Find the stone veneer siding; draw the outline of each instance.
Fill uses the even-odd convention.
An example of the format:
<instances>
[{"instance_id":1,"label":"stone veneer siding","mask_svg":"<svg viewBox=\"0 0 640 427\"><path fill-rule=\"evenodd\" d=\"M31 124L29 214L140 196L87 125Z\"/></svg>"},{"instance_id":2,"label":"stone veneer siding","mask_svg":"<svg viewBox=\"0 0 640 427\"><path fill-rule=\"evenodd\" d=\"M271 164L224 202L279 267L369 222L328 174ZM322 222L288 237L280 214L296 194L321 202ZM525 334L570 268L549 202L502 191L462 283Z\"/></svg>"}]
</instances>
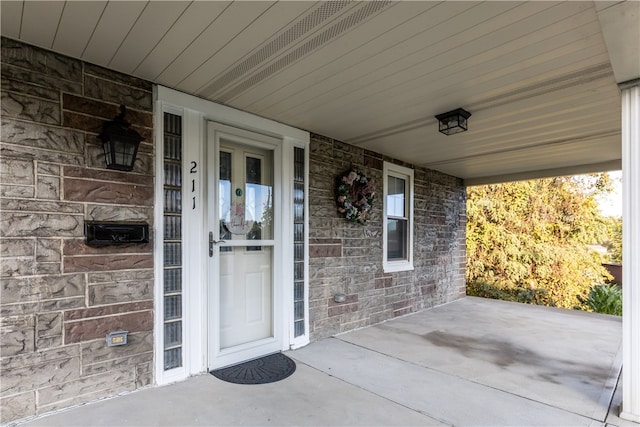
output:
<instances>
[{"instance_id":1,"label":"stone veneer siding","mask_svg":"<svg viewBox=\"0 0 640 427\"><path fill-rule=\"evenodd\" d=\"M311 341L338 333L374 324L396 317L455 300L465 295L465 266L466 190L461 179L385 157L370 151L317 135L312 135L310 148L309 231L310 242L309 279ZM394 273L383 273L383 226L382 219L383 187L383 161L390 162L414 169L414 270ZM352 167L358 168L377 183L377 197L371 221L365 226L349 222L337 213L334 190L336 177ZM335 293L346 293L346 302L334 303Z\"/></svg>"},{"instance_id":2,"label":"stone veneer siding","mask_svg":"<svg viewBox=\"0 0 640 427\"><path fill-rule=\"evenodd\" d=\"M0 424L142 387L153 382L153 244L93 248L84 244L84 220L153 222L152 84L144 81L2 37L2 110L0 207L2 211L0 257L1 278L0 291ZM461 180L430 170L415 167L414 226L414 271L385 274L382 270L382 172L384 160L411 167L378 154L313 134L310 149L310 256L309 265L311 341L457 299L465 293L465 190ZM97 137L104 122L113 119L121 102L127 106L127 118L144 137L133 173L107 171ZM349 223L337 214L334 196L335 177L353 165L360 168L378 183L378 200L368 226ZM130 330L128 346L106 348L105 333L119 329ZM348 294L345 303L332 302L335 293Z\"/></svg>"},{"instance_id":3,"label":"stone veneer siding","mask_svg":"<svg viewBox=\"0 0 640 427\"><path fill-rule=\"evenodd\" d=\"M144 221L153 224L153 202L152 87L150 83L2 37L0 197L1 219L0 269L1 273L0 298L0 424L137 388L151 383L153 378L153 265L152 244L101 247L89 247L84 242L84 221L89 220L112 221ZM107 171L97 135L105 122L113 119L119 112L119 104L127 105L127 119L144 138L133 172ZM121 347L106 347L105 334L118 329L129 330L129 344Z\"/></svg>"}]
</instances>

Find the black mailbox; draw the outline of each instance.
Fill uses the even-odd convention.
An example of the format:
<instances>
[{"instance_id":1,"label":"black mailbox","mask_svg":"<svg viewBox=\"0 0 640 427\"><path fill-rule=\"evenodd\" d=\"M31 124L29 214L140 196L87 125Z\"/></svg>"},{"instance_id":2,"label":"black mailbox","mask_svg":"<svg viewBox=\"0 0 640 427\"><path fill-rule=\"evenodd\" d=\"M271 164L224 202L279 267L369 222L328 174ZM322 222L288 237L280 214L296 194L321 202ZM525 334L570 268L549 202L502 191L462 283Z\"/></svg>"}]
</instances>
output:
<instances>
[{"instance_id":1,"label":"black mailbox","mask_svg":"<svg viewBox=\"0 0 640 427\"><path fill-rule=\"evenodd\" d=\"M85 235L87 245L94 246L121 244L140 243L149 243L149 225L146 223L126 223L104 222L85 222Z\"/></svg>"}]
</instances>

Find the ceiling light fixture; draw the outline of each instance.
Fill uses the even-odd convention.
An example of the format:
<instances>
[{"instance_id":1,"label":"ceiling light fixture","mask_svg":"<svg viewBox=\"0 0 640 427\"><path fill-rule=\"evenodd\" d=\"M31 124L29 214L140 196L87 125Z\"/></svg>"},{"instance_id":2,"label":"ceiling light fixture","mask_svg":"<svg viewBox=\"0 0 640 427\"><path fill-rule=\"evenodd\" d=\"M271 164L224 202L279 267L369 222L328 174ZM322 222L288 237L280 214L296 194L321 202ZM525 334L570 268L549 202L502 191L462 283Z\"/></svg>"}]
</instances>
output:
<instances>
[{"instance_id":1,"label":"ceiling light fixture","mask_svg":"<svg viewBox=\"0 0 640 427\"><path fill-rule=\"evenodd\" d=\"M472 114L461 108L460 108L441 114L434 116L439 122L439 131L446 135L450 135L461 132L467 131L467 120Z\"/></svg>"}]
</instances>

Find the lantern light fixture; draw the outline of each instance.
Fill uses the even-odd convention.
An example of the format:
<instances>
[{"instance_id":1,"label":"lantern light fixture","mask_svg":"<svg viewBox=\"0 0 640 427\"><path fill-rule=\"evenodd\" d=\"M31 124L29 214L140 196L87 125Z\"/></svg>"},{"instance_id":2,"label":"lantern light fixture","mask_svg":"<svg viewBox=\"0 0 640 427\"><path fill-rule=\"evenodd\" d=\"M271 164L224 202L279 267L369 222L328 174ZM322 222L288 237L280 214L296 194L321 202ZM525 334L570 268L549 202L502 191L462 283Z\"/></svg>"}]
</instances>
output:
<instances>
[{"instance_id":1,"label":"lantern light fixture","mask_svg":"<svg viewBox=\"0 0 640 427\"><path fill-rule=\"evenodd\" d=\"M124 119L126 111L126 106L120 105L120 114L111 121L104 124L103 129L99 137L103 144L103 148L107 169L111 169L125 171L132 171L136 157L139 145L143 138L140 134L130 127L132 125Z\"/></svg>"},{"instance_id":2,"label":"lantern light fixture","mask_svg":"<svg viewBox=\"0 0 640 427\"><path fill-rule=\"evenodd\" d=\"M467 131L467 120L472 114L461 108L460 108L441 114L434 116L439 122L439 131L447 136L461 132Z\"/></svg>"}]
</instances>

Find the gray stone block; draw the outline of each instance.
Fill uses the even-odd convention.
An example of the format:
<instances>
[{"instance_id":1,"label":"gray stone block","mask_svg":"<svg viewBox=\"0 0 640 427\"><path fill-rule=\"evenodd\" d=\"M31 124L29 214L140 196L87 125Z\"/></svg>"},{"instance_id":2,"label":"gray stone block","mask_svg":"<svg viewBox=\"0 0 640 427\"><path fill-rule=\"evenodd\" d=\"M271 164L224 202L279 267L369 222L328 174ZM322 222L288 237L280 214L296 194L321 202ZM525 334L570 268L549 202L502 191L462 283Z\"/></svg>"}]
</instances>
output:
<instances>
[{"instance_id":1,"label":"gray stone block","mask_svg":"<svg viewBox=\"0 0 640 427\"><path fill-rule=\"evenodd\" d=\"M57 54L53 52L6 38L2 38L2 62L23 68L36 71L43 74L60 78L71 81L81 82L81 78L82 66L80 61Z\"/></svg>"},{"instance_id":2,"label":"gray stone block","mask_svg":"<svg viewBox=\"0 0 640 427\"><path fill-rule=\"evenodd\" d=\"M33 257L35 253L35 239L11 239L3 237L2 243L0 246L0 257Z\"/></svg>"},{"instance_id":3,"label":"gray stone block","mask_svg":"<svg viewBox=\"0 0 640 427\"><path fill-rule=\"evenodd\" d=\"M39 406L44 406L86 395L95 395L98 390L111 390L123 384L127 385L125 389L130 389L133 385L135 380L134 369L127 370L114 371L108 374L104 374L92 375L76 379L48 387L41 388L38 392L38 400Z\"/></svg>"},{"instance_id":4,"label":"gray stone block","mask_svg":"<svg viewBox=\"0 0 640 427\"><path fill-rule=\"evenodd\" d=\"M41 313L36 316L36 349L41 350L62 345L63 317L62 312L54 312L50 313Z\"/></svg>"},{"instance_id":5,"label":"gray stone block","mask_svg":"<svg viewBox=\"0 0 640 427\"><path fill-rule=\"evenodd\" d=\"M3 369L3 379L0 385L0 393L7 395L30 391L45 387L51 384L63 383L80 377L80 362L78 357L65 357L63 358L43 361L22 367L16 368Z\"/></svg>"},{"instance_id":6,"label":"gray stone block","mask_svg":"<svg viewBox=\"0 0 640 427\"><path fill-rule=\"evenodd\" d=\"M35 415L36 413L36 405L35 390L27 392L0 398L0 424L5 425L13 421Z\"/></svg>"},{"instance_id":7,"label":"gray stone block","mask_svg":"<svg viewBox=\"0 0 640 427\"><path fill-rule=\"evenodd\" d=\"M25 353L33 352L35 348L34 332L35 326L34 316L24 316L4 317L0 319L0 342L2 342L2 346L0 346L0 357L7 357ZM3 383L4 381L4 372L3 374Z\"/></svg>"},{"instance_id":8,"label":"gray stone block","mask_svg":"<svg viewBox=\"0 0 640 427\"><path fill-rule=\"evenodd\" d=\"M44 301L50 299L59 299L80 296L84 298L85 292L85 279L84 274L73 274L69 275L54 275L20 278L9 278L2 281L0 285L0 289L2 297L2 304L19 303Z\"/></svg>"},{"instance_id":9,"label":"gray stone block","mask_svg":"<svg viewBox=\"0 0 640 427\"><path fill-rule=\"evenodd\" d=\"M59 103L47 101L40 99L3 91L1 94L1 103L0 110L2 115L25 120L48 124L61 124Z\"/></svg>"},{"instance_id":10,"label":"gray stone block","mask_svg":"<svg viewBox=\"0 0 640 427\"><path fill-rule=\"evenodd\" d=\"M61 249L62 239L55 239L38 238L36 241L36 261L41 262L57 262L61 261Z\"/></svg>"},{"instance_id":11,"label":"gray stone block","mask_svg":"<svg viewBox=\"0 0 640 427\"><path fill-rule=\"evenodd\" d=\"M34 185L34 168L33 163L34 162L8 158L0 158L0 179L4 185L5 184Z\"/></svg>"},{"instance_id":12,"label":"gray stone block","mask_svg":"<svg viewBox=\"0 0 640 427\"><path fill-rule=\"evenodd\" d=\"M0 261L0 277L12 277L32 275L35 274L35 264L33 258L2 258Z\"/></svg>"},{"instance_id":13,"label":"gray stone block","mask_svg":"<svg viewBox=\"0 0 640 427\"><path fill-rule=\"evenodd\" d=\"M38 176L36 188L36 197L39 199L47 199L60 200L60 178L51 176Z\"/></svg>"},{"instance_id":14,"label":"gray stone block","mask_svg":"<svg viewBox=\"0 0 640 427\"><path fill-rule=\"evenodd\" d=\"M112 283L128 281L132 281L132 282L149 280L154 278L153 270L149 269L145 269L141 270L119 271L88 273L88 284L108 283Z\"/></svg>"},{"instance_id":15,"label":"gray stone block","mask_svg":"<svg viewBox=\"0 0 640 427\"><path fill-rule=\"evenodd\" d=\"M77 237L84 236L84 220L82 216L51 214L21 213L12 212L8 212L3 215L0 227L0 232L3 236L12 237Z\"/></svg>"},{"instance_id":16,"label":"gray stone block","mask_svg":"<svg viewBox=\"0 0 640 427\"><path fill-rule=\"evenodd\" d=\"M80 203L57 202L47 201L26 200L4 199L0 199L0 207L3 211L30 212L55 212L63 214L83 214L84 210L84 206Z\"/></svg>"},{"instance_id":17,"label":"gray stone block","mask_svg":"<svg viewBox=\"0 0 640 427\"><path fill-rule=\"evenodd\" d=\"M13 199L18 198L33 198L35 195L35 186L8 185L0 185L0 196L4 198L9 198Z\"/></svg>"},{"instance_id":18,"label":"gray stone block","mask_svg":"<svg viewBox=\"0 0 640 427\"><path fill-rule=\"evenodd\" d=\"M89 306L99 305L146 300L153 299L153 291L154 285L152 280L145 280L141 281L137 281L110 283L105 283L89 286Z\"/></svg>"},{"instance_id":19,"label":"gray stone block","mask_svg":"<svg viewBox=\"0 0 640 427\"><path fill-rule=\"evenodd\" d=\"M48 126L41 123L28 123L4 117L2 119L2 141L6 143L61 152L67 154L82 154L84 151L84 133L77 131ZM45 153L38 153L37 158L46 162ZM49 163L61 163L56 161L52 161Z\"/></svg>"},{"instance_id":20,"label":"gray stone block","mask_svg":"<svg viewBox=\"0 0 640 427\"><path fill-rule=\"evenodd\" d=\"M60 176L60 166L56 164L47 163L41 162L37 162L37 173L40 175L45 175Z\"/></svg>"},{"instance_id":21,"label":"gray stone block","mask_svg":"<svg viewBox=\"0 0 640 427\"><path fill-rule=\"evenodd\" d=\"M94 221L144 221L149 223L153 223L153 208L106 205L89 205L87 214L88 218Z\"/></svg>"}]
</instances>

